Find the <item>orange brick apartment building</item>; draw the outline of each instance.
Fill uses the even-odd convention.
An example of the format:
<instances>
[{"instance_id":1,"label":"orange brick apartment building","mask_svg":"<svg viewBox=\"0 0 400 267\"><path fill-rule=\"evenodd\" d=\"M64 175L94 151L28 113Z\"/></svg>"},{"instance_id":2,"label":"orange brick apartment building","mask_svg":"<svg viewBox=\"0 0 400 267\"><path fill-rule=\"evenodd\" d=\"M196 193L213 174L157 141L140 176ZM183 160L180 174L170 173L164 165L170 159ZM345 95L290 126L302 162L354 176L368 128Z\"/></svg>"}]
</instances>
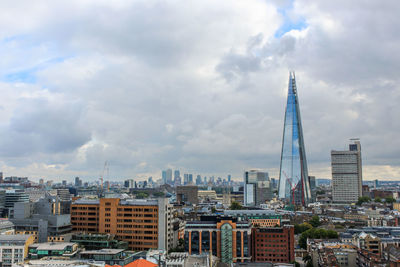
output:
<instances>
[{"instance_id":1,"label":"orange brick apartment building","mask_svg":"<svg viewBox=\"0 0 400 267\"><path fill-rule=\"evenodd\" d=\"M75 231L90 233L107 233L114 234L118 240L122 240L128 242L130 250L137 250L160 249L167 250L173 247L173 240L172 207L165 198L151 199L127 199L125 200L117 198L104 198L100 199L78 199L72 202L71 207L71 222Z\"/></svg>"}]
</instances>

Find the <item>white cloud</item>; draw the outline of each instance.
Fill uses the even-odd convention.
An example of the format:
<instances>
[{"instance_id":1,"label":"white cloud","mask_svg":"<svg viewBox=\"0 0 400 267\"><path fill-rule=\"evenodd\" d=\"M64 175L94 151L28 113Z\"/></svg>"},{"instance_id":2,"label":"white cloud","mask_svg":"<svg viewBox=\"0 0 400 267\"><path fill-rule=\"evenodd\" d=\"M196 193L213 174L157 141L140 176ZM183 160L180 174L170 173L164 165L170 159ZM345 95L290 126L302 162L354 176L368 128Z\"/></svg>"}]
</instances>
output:
<instances>
[{"instance_id":1,"label":"white cloud","mask_svg":"<svg viewBox=\"0 0 400 267\"><path fill-rule=\"evenodd\" d=\"M97 178L106 160L110 163L110 174L118 178L156 176L160 169L172 166L200 173L231 174L239 178L244 168L251 167L267 168L275 176L279 163L288 70L296 70L305 139L310 174L329 177L330 149L342 149L350 137L361 137L366 177L372 178L381 174L386 178L400 177L398 169L399 140L397 136L400 125L396 117L400 112L398 105L400 98L398 71L400 59L397 50L400 41L396 31L400 23L396 12L398 3L391 0L381 4L340 1L335 3L307 1L249 1L77 1L67 3L42 1L0 4L0 51L4 53L0 74L3 79L0 85L3 100L0 106L0 131L1 165L4 173L54 178L80 176ZM275 33L286 21L305 21L305 28L289 30L278 38ZM277 7L287 9L284 17Z\"/></svg>"}]
</instances>

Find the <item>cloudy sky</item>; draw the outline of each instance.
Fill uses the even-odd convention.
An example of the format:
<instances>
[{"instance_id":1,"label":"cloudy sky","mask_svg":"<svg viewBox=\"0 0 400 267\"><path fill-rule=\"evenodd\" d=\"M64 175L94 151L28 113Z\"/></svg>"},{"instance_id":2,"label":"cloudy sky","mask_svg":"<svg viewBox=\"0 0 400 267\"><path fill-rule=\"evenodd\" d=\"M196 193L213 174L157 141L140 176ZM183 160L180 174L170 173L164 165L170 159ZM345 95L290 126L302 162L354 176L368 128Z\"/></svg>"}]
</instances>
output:
<instances>
[{"instance_id":1,"label":"cloudy sky","mask_svg":"<svg viewBox=\"0 0 400 267\"><path fill-rule=\"evenodd\" d=\"M330 179L330 149L346 149L349 138L361 138L364 179L400 179L400 85L399 1L315 1L198 0L136 1L108 0L28 1L0 1L0 169L7 176L14 175L61 180L78 176L93 180L99 177L105 161L109 161L109 177L116 179L131 178L159 177L161 169L171 167L194 173L241 177L244 168L266 168L273 178L278 174L285 105L289 70L295 70L310 174Z\"/></svg>"}]
</instances>

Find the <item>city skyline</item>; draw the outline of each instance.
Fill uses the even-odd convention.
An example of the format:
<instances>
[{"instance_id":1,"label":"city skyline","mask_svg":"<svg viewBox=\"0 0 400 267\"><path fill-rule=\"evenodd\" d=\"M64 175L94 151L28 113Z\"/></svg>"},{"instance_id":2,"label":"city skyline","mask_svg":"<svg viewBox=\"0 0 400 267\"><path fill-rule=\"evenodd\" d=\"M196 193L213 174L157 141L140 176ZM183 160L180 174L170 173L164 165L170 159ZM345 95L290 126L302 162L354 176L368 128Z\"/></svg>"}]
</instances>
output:
<instances>
[{"instance_id":1,"label":"city skyline","mask_svg":"<svg viewBox=\"0 0 400 267\"><path fill-rule=\"evenodd\" d=\"M161 171L169 168L206 176L225 176L230 173L234 179L240 179L246 169L258 168L266 170L273 177L278 178L283 126L282 113L286 100L287 72L295 69L301 89L301 108L309 175L331 179L330 151L344 149L349 138L360 138L363 146L363 180L400 180L398 122L400 91L396 70L400 61L396 49L400 42L395 31L398 25L396 2L385 5L340 1L334 4L304 1L273 1L266 3L259 1L180 2L140 1L126 2L72 1L67 3L27 2L22 13L19 8L21 3L1 3L0 50L4 56L0 76L0 88L3 100L0 106L0 170L7 176L27 176L34 179L71 180L76 176L94 181L101 175L105 161L109 162L109 177L146 179L150 176L161 179Z\"/></svg>"}]
</instances>

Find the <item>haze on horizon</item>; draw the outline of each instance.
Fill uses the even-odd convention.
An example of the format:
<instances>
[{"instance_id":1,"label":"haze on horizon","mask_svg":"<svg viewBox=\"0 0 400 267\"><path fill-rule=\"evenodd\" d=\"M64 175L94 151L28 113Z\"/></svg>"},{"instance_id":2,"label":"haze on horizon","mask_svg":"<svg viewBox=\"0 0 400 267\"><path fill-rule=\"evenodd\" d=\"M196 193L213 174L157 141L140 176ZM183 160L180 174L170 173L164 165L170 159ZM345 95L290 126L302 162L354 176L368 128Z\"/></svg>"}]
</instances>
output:
<instances>
[{"instance_id":1,"label":"haze on horizon","mask_svg":"<svg viewBox=\"0 0 400 267\"><path fill-rule=\"evenodd\" d=\"M350 138L358 137L362 141L363 179L400 179L400 104L399 69L400 65L399 1L339 1L284 0L266 1L248 0L194 1L180 0L162 1L148 0L136 1L74 0L66 2L37 0L33 1L1 1L0 6L0 42L1 60L0 87L2 98L0 105L0 170L7 176L43 177L56 180L67 179L71 181L74 176L97 178L102 171L104 162L109 161L109 177L128 178L159 178L163 169L170 168L205 175L242 177L243 169L260 168L268 170L271 177L278 177L284 115L289 71L295 69L309 173L320 178L330 178L330 151L346 149Z\"/></svg>"}]
</instances>

